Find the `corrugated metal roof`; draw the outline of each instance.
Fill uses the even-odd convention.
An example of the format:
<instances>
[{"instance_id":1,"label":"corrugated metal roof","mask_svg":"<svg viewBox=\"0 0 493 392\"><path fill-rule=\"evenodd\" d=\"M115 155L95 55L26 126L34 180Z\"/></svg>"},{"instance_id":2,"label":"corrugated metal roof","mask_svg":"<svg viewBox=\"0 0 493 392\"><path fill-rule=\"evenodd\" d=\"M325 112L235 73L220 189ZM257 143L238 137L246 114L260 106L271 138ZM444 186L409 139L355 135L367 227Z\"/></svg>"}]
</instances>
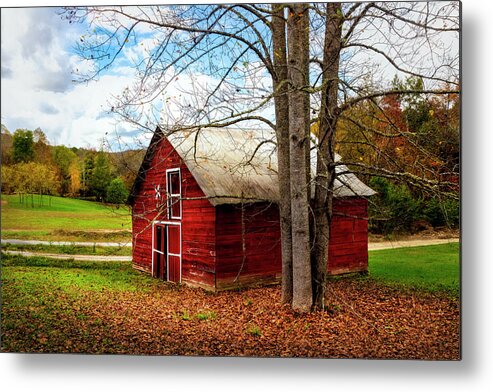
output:
<instances>
[{"instance_id":1,"label":"corrugated metal roof","mask_svg":"<svg viewBox=\"0 0 493 392\"><path fill-rule=\"evenodd\" d=\"M206 128L198 130L174 132L166 137L184 161L205 194L210 200L213 205L237 203L244 201L270 201L277 202L279 198L277 171L277 154L275 144L275 133L270 130L251 130L224 128ZM337 177L334 184L334 195L338 197L359 196L372 196L375 192L358 179L354 174L348 173L348 169L345 165L336 166ZM312 157L311 161L313 173L316 166L316 152ZM336 160L341 159L337 155Z\"/></svg>"}]
</instances>

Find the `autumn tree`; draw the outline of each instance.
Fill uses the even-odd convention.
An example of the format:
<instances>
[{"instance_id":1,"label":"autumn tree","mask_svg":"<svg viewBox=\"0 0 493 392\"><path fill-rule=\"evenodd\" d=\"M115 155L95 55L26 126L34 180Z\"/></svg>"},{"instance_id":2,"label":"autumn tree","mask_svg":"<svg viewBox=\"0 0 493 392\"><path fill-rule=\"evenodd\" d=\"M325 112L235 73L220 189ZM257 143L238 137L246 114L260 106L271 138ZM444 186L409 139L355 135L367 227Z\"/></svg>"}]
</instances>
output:
<instances>
[{"instance_id":1,"label":"autumn tree","mask_svg":"<svg viewBox=\"0 0 493 392\"><path fill-rule=\"evenodd\" d=\"M52 157L54 164L57 168L59 173L60 179L60 193L63 195L69 194L72 182L72 176L74 175L78 176L78 173L74 173L71 167L78 159L77 155L69 148L65 146L61 145L59 146L54 146L52 149Z\"/></svg>"},{"instance_id":2,"label":"autumn tree","mask_svg":"<svg viewBox=\"0 0 493 392\"><path fill-rule=\"evenodd\" d=\"M14 192L15 190L15 184L14 186L15 178L15 174L12 166L5 165L1 165L1 188L2 194L10 194Z\"/></svg>"},{"instance_id":3,"label":"autumn tree","mask_svg":"<svg viewBox=\"0 0 493 392\"><path fill-rule=\"evenodd\" d=\"M53 162L51 152L51 147L49 143L48 139L46 135L40 128L36 128L33 132L33 139L34 161L47 165L53 165Z\"/></svg>"},{"instance_id":4,"label":"autumn tree","mask_svg":"<svg viewBox=\"0 0 493 392\"><path fill-rule=\"evenodd\" d=\"M9 166L2 166L2 189L7 193L18 193L20 204L25 204L34 207L43 205L43 195L52 195L57 193L57 190L60 185L53 167L45 165L41 163L33 162L22 162L17 164ZM35 195L37 195L37 201L35 202Z\"/></svg>"},{"instance_id":5,"label":"autumn tree","mask_svg":"<svg viewBox=\"0 0 493 392\"><path fill-rule=\"evenodd\" d=\"M81 187L80 174L80 168L78 159L73 159L68 168L68 175L70 180L68 189L70 194L73 195L78 195L80 192Z\"/></svg>"},{"instance_id":6,"label":"autumn tree","mask_svg":"<svg viewBox=\"0 0 493 392\"><path fill-rule=\"evenodd\" d=\"M0 142L1 152L1 160L2 166L11 164L13 160L12 153L12 135L5 125L1 123L1 138Z\"/></svg>"}]
</instances>

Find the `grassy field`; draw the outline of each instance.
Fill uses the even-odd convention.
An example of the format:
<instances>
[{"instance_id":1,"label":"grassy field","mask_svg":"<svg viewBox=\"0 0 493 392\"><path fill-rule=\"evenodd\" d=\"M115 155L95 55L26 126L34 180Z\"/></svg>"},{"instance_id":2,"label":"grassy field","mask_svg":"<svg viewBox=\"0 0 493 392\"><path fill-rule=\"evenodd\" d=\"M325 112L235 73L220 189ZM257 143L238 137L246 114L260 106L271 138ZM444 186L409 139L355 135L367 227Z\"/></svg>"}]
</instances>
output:
<instances>
[{"instance_id":1,"label":"grassy field","mask_svg":"<svg viewBox=\"0 0 493 392\"><path fill-rule=\"evenodd\" d=\"M128 207L121 207L117 209L99 203L75 199L56 197L51 197L51 205L49 205L48 196L44 196L44 206L32 208L29 203L22 205L17 195L2 195L2 214L1 218L2 230L2 237L6 238L79 241L114 241L127 239L131 238L131 216Z\"/></svg>"},{"instance_id":2,"label":"grassy field","mask_svg":"<svg viewBox=\"0 0 493 392\"><path fill-rule=\"evenodd\" d=\"M337 279L330 283L326 311L302 316L293 314L288 307L281 305L279 286L214 293L159 281L134 270L129 262L84 262L2 255L2 352L67 352L184 355L320 356L325 357L457 359L459 354L459 314L458 281L459 273L457 244L415 248L406 248L370 252L370 277L349 277Z\"/></svg>"},{"instance_id":3,"label":"grassy field","mask_svg":"<svg viewBox=\"0 0 493 392\"><path fill-rule=\"evenodd\" d=\"M432 292L437 291L446 291L456 295L459 293L459 243L452 243L448 244L393 249L374 251L369 251L369 268L371 278L386 284L401 286L407 288L415 288Z\"/></svg>"}]
</instances>

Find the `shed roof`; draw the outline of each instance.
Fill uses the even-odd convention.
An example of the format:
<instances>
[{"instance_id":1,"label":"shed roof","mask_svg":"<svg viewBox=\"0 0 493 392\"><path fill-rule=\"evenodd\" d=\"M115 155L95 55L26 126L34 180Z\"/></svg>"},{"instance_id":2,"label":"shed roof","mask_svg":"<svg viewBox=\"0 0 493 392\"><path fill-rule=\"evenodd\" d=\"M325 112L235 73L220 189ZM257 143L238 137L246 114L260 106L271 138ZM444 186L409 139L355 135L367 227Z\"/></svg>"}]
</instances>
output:
<instances>
[{"instance_id":1,"label":"shed roof","mask_svg":"<svg viewBox=\"0 0 493 392\"><path fill-rule=\"evenodd\" d=\"M226 128L205 128L197 130L174 132L166 137L183 160L206 196L213 205L241 203L242 201L269 201L278 202L279 196L277 170L277 156L274 131L263 129L250 130ZM334 197L363 196L370 196L376 193L362 182L343 165L338 165L336 169L337 177L334 184ZM158 128L149 149L154 151L153 142L157 143L156 134L165 135ZM312 157L311 162L313 173L316 166L316 152ZM133 189L137 191L139 178L146 174L140 172ZM143 167L146 160L152 159L153 151L144 158ZM336 160L341 159L337 155Z\"/></svg>"}]
</instances>

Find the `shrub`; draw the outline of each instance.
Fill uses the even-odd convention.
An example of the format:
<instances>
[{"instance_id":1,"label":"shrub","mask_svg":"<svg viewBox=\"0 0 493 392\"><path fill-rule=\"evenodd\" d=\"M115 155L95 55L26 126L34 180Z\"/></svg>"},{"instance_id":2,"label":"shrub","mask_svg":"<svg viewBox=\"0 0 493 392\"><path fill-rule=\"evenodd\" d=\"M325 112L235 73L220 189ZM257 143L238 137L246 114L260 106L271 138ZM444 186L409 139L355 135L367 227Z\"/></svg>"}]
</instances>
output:
<instances>
[{"instance_id":1,"label":"shrub","mask_svg":"<svg viewBox=\"0 0 493 392\"><path fill-rule=\"evenodd\" d=\"M197 319L202 321L207 320L214 320L216 317L216 313L213 311L205 311L197 314L196 317Z\"/></svg>"},{"instance_id":2,"label":"shrub","mask_svg":"<svg viewBox=\"0 0 493 392\"><path fill-rule=\"evenodd\" d=\"M252 326L248 326L246 330L246 333L256 337L258 337L262 336L262 332L260 328L261 327L259 327L255 325L250 325Z\"/></svg>"}]
</instances>

